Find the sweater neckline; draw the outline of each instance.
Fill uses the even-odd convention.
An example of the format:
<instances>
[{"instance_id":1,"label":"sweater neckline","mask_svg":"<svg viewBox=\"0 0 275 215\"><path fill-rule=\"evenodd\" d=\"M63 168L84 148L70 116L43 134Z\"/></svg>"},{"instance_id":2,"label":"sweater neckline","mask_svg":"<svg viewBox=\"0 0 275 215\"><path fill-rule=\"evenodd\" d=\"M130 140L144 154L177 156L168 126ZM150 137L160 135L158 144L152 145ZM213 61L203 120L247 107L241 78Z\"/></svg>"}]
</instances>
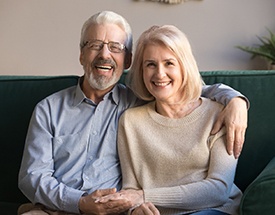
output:
<instances>
[{"instance_id":1,"label":"sweater neckline","mask_svg":"<svg viewBox=\"0 0 275 215\"><path fill-rule=\"evenodd\" d=\"M172 127L178 126L181 125L188 123L191 123L195 121L201 117L206 111L207 103L209 102L208 99L201 97L201 105L199 106L189 114L181 118L170 118L162 115L156 112L155 107L156 103L155 101L151 102L147 105L147 111L149 115L149 117L157 123L165 126Z\"/></svg>"}]
</instances>

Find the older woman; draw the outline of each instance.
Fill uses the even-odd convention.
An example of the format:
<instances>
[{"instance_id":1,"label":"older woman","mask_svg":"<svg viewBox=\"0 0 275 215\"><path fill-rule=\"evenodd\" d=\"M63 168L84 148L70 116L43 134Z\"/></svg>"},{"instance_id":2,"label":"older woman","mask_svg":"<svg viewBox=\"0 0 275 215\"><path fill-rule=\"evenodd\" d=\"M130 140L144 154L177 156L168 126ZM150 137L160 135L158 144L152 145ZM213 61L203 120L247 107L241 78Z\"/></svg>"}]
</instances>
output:
<instances>
[{"instance_id":1,"label":"older woman","mask_svg":"<svg viewBox=\"0 0 275 215\"><path fill-rule=\"evenodd\" d=\"M143 106L126 110L119 120L118 147L122 170L123 180L123 189L133 193L136 197L133 213L138 214L237 214L242 193L233 182L237 163L237 159L227 153L226 148L226 134L224 129L215 135L210 135L211 130L218 115L223 109L222 105L200 96L203 83L187 37L176 27L169 25L159 27L155 26L150 28L141 35L138 41L132 67L130 73L129 85L138 97L151 102ZM124 195L122 190L119 195Z\"/></svg>"}]
</instances>

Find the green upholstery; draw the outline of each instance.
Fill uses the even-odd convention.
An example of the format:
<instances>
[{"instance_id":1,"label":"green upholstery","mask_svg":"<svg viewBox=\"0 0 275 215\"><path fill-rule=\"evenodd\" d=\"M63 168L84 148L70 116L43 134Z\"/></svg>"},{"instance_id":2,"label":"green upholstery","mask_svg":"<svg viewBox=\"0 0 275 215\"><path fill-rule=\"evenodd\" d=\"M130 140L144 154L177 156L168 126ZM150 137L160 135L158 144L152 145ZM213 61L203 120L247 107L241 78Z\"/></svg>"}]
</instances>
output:
<instances>
[{"instance_id":1,"label":"green upholstery","mask_svg":"<svg viewBox=\"0 0 275 215\"><path fill-rule=\"evenodd\" d=\"M77 83L78 77L76 76L57 77L13 76L0 76L0 112L1 116L0 125L0 168L1 172L0 183L0 214L2 215L6 214L9 215L16 214L18 203L26 202L28 201L23 195L18 188L17 178L24 146L24 142L31 114L36 103L48 95L52 94L52 93Z\"/></svg>"},{"instance_id":2,"label":"green upholstery","mask_svg":"<svg viewBox=\"0 0 275 215\"><path fill-rule=\"evenodd\" d=\"M247 188L244 193L244 194L241 205L241 215L247 214L254 215L274 214L275 210L274 198L275 194L275 159L274 157L262 172ZM261 207L258 206L261 205Z\"/></svg>"},{"instance_id":3,"label":"green upholstery","mask_svg":"<svg viewBox=\"0 0 275 215\"><path fill-rule=\"evenodd\" d=\"M275 108L275 71L222 71L220 72L208 72L202 73L204 79L207 84L219 83L220 82L229 85L243 93L250 101L251 106L249 110L249 115L248 126L244 148L240 157L236 177L236 184L243 190L255 179L268 163L275 155Z\"/></svg>"},{"instance_id":4,"label":"green upholstery","mask_svg":"<svg viewBox=\"0 0 275 215\"><path fill-rule=\"evenodd\" d=\"M274 112L275 102L275 71L207 71L201 73L204 79L207 84L220 83L224 83L240 91L249 98L251 105L249 112L249 120L245 144L238 164L235 182L245 193L241 207L242 215L255 214L251 212L259 208L266 207L265 203L275 199L275 186L272 181L265 183L266 177L258 176L275 155L275 116ZM9 215L16 214L17 206L28 201L19 190L17 184L17 178L24 146L24 142L31 114L36 103L48 95L59 90L76 84L79 76L58 76L54 77L36 76L0 76L0 112L1 116L0 125L0 167L1 171L0 184L0 209L1 215ZM120 81L124 82L125 73ZM261 182L254 181L260 178ZM262 215L267 213L257 213ZM274 168L274 160L272 163ZM270 175L274 175L274 171ZM253 205L253 209L249 204ZM253 182L254 185L249 185Z\"/></svg>"},{"instance_id":5,"label":"green upholstery","mask_svg":"<svg viewBox=\"0 0 275 215\"><path fill-rule=\"evenodd\" d=\"M240 208L240 215L269 215L275 213L275 160L273 159L272 161L262 174L254 182L254 180L261 172L275 155L275 108L275 71L223 71L221 72L210 72L202 73L205 82L209 84L221 82L233 87L241 92L249 98L251 106L249 112L248 128L246 134L246 138L244 147L238 163L235 182L244 192L244 194ZM254 183L249 186L252 181Z\"/></svg>"}]
</instances>

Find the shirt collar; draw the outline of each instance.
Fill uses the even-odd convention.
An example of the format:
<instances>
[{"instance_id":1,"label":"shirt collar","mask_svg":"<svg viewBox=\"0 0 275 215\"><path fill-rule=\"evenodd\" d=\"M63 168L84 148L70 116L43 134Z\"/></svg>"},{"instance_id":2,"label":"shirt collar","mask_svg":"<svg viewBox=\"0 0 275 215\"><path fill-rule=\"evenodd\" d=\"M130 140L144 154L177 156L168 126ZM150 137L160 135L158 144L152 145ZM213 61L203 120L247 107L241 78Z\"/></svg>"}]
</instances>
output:
<instances>
[{"instance_id":1,"label":"shirt collar","mask_svg":"<svg viewBox=\"0 0 275 215\"><path fill-rule=\"evenodd\" d=\"M76 87L74 100L73 102L73 106L77 106L81 104L83 102L87 100L91 101L91 100L87 98L81 88L81 85L83 81L83 76L79 78L78 83ZM103 98L103 100L108 99L112 100L117 106L119 102L119 95L120 89L119 84L116 84L111 91L106 94ZM94 103L92 103L95 105L98 105ZM89 103L91 103L90 101Z\"/></svg>"}]
</instances>

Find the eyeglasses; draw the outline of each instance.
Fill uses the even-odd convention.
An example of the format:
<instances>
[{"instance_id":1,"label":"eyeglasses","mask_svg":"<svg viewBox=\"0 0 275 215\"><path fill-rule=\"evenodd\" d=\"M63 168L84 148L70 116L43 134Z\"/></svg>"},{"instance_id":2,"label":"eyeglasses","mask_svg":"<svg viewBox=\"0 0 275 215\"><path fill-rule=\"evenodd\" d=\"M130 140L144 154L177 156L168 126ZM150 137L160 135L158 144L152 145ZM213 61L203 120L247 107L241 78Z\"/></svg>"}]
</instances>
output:
<instances>
[{"instance_id":1,"label":"eyeglasses","mask_svg":"<svg viewBox=\"0 0 275 215\"><path fill-rule=\"evenodd\" d=\"M118 42L115 42L111 41L107 43L103 41L99 40L90 40L92 41L87 41L83 44L82 48L84 48L86 45L88 49L100 51L103 47L105 43L106 44L110 52L116 53L120 53L126 50L126 46Z\"/></svg>"}]
</instances>

